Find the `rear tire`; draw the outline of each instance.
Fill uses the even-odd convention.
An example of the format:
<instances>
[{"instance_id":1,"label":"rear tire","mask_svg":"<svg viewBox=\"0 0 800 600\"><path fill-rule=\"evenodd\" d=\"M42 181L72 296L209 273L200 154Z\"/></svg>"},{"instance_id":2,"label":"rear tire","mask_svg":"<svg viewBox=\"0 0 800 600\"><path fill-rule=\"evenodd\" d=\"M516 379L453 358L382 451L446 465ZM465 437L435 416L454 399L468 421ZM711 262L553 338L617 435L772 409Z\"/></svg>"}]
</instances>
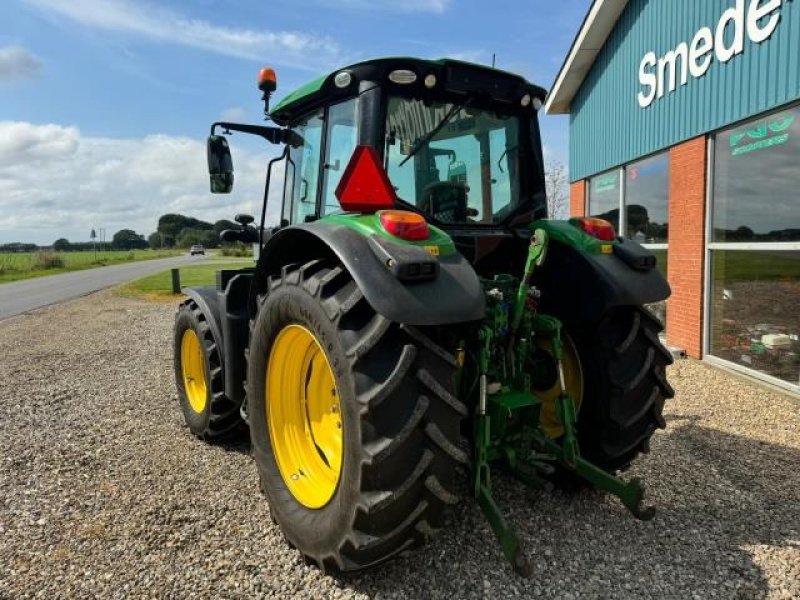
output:
<instances>
[{"instance_id":1,"label":"rear tire","mask_svg":"<svg viewBox=\"0 0 800 600\"><path fill-rule=\"evenodd\" d=\"M582 456L606 471L613 472L627 468L639 453L649 451L649 441L656 429L663 429L666 425L663 415L664 402L675 395L666 378L666 367L673 362L671 354L660 342L658 337L663 325L642 307L620 307L609 311L599 323L591 327L568 327L568 331L576 343L584 374L583 397L577 423L578 437Z\"/></svg>"},{"instance_id":2,"label":"rear tire","mask_svg":"<svg viewBox=\"0 0 800 600\"><path fill-rule=\"evenodd\" d=\"M443 508L458 501L455 485L458 464L466 464L469 458L461 443L460 426L468 410L453 394L452 376L457 362L420 331L385 319L373 310L347 271L331 262L319 260L284 268L280 276L272 279L253 325L248 362L248 402L253 451L272 515L280 526L288 543L322 568L351 571L375 565L426 540L441 523ZM270 400L267 396L268 364L279 334L294 324L311 333L324 351L336 385L342 429L341 465L336 486L328 502L318 508L308 508L293 494L282 475L273 445L285 442L270 439Z\"/></svg>"}]
</instances>

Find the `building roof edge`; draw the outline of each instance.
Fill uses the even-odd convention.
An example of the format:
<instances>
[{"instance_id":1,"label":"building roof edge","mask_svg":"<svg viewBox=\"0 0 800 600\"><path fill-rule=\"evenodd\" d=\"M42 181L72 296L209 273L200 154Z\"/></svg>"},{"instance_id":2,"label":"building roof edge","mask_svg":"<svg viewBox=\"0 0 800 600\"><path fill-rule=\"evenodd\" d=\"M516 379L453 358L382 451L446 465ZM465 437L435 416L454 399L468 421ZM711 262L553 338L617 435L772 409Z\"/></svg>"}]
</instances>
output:
<instances>
[{"instance_id":1,"label":"building roof edge","mask_svg":"<svg viewBox=\"0 0 800 600\"><path fill-rule=\"evenodd\" d=\"M545 102L545 110L547 114L570 114L571 102L591 68L596 58L615 26L621 14L627 5L629 0L594 0L570 48Z\"/></svg>"}]
</instances>

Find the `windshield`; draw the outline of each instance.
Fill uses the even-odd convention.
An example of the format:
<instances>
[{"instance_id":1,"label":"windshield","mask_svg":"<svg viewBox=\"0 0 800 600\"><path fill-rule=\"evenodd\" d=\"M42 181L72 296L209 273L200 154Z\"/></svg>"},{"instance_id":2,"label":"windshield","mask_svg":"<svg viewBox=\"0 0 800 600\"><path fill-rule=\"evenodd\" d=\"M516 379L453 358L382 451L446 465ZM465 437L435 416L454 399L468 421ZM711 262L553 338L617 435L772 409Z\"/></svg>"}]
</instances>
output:
<instances>
[{"instance_id":1,"label":"windshield","mask_svg":"<svg viewBox=\"0 0 800 600\"><path fill-rule=\"evenodd\" d=\"M503 115L486 110L444 102L434 102L390 96L387 110L386 169L400 199L415 206L444 224L488 224L500 221L520 203L520 194L518 173L520 136L519 117Z\"/></svg>"}]
</instances>

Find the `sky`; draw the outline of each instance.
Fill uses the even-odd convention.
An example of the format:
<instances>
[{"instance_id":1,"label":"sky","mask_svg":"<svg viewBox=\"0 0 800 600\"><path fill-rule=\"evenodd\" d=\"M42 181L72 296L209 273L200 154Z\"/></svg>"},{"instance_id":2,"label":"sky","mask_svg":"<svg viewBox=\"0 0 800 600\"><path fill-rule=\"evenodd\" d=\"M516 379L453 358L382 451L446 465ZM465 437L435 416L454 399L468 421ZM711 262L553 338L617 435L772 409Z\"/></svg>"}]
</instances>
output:
<instances>
[{"instance_id":1,"label":"sky","mask_svg":"<svg viewBox=\"0 0 800 600\"><path fill-rule=\"evenodd\" d=\"M305 82L353 62L377 56L451 57L490 65L494 53L497 65L549 89L592 0L497 0L493 2L450 0L4 0L0 27L0 243L23 241L47 245L59 238L86 242L93 228L106 230L108 239L118 229L130 228L146 236L155 230L159 215L173 211L213 221L244 212L255 214L260 210L266 162L278 149L238 135L231 140L236 176L233 195L223 196L209 194L204 142L211 122L222 119L261 123L263 106L254 80L260 67L270 65L277 71L278 87L273 103ZM568 118L540 114L546 157L567 164Z\"/></svg>"}]
</instances>

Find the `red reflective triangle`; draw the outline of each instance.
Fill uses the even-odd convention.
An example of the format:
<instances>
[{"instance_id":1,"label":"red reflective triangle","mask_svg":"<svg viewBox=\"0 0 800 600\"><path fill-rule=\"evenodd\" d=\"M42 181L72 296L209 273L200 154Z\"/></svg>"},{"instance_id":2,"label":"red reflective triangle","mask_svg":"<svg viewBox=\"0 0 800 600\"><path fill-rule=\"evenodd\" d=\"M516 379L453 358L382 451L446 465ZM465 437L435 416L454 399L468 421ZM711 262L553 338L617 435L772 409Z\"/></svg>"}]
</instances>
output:
<instances>
[{"instance_id":1,"label":"red reflective triangle","mask_svg":"<svg viewBox=\"0 0 800 600\"><path fill-rule=\"evenodd\" d=\"M383 167L379 156L375 148L369 145L358 145L355 150L337 186L335 193L343 210L351 212L359 212L372 213L382 209L387 209L393 207L397 199L396 193Z\"/></svg>"}]
</instances>

